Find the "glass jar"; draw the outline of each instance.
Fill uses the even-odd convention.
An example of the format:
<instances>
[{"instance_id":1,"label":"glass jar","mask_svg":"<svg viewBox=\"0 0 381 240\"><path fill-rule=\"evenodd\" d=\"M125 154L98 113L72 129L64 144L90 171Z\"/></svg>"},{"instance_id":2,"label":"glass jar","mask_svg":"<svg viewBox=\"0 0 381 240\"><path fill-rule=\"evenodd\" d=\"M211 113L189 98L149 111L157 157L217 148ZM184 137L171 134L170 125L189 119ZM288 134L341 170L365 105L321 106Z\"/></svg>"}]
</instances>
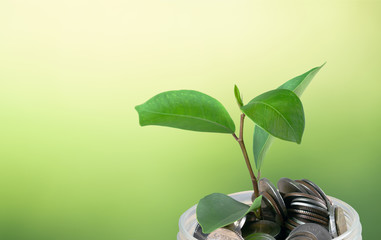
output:
<instances>
[{"instance_id":1,"label":"glass jar","mask_svg":"<svg viewBox=\"0 0 381 240\"><path fill-rule=\"evenodd\" d=\"M333 197L329 197L335 205L341 207L344 211L347 223L347 231L338 237L334 238L334 240L362 240L362 228L358 214L351 206L344 202L340 200ZM181 215L179 222L179 231L177 236L177 240L198 240L192 237L197 224L196 215L196 205L195 205L189 209ZM229 195L236 200L242 202L246 204L251 204L251 199L252 191L245 191L243 192L234 193Z\"/></svg>"}]
</instances>

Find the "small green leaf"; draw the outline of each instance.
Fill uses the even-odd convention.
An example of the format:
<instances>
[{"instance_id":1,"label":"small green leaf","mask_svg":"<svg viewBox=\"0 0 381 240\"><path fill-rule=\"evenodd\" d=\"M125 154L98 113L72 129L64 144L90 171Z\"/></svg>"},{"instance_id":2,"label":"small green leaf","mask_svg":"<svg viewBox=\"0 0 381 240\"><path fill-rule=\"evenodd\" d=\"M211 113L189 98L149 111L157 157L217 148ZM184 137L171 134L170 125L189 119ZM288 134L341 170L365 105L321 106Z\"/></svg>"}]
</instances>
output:
<instances>
[{"instance_id":1,"label":"small green leaf","mask_svg":"<svg viewBox=\"0 0 381 240\"><path fill-rule=\"evenodd\" d=\"M235 125L229 114L221 103L215 99L203 93L191 90L180 90L176 91L170 91L161 93L153 97L143 104L135 107L139 115L139 121L141 126L152 125L157 125L183 129L188 130L206 132L230 133L235 133Z\"/></svg>"},{"instance_id":2,"label":"small green leaf","mask_svg":"<svg viewBox=\"0 0 381 240\"><path fill-rule=\"evenodd\" d=\"M250 206L240 202L224 194L218 193L214 193L209 195L208 195L200 200L197 206L196 213L197 219L204 233L210 233L219 228L230 224L240 219L244 216L251 211L255 211L261 206L261 202L262 196L257 197L251 206Z\"/></svg>"},{"instance_id":3,"label":"small green leaf","mask_svg":"<svg viewBox=\"0 0 381 240\"><path fill-rule=\"evenodd\" d=\"M268 133L257 125L256 124L253 136L253 150L255 163L257 169L261 169L262 163L265 156L274 138ZM277 89L287 89L293 91L300 97L313 78L320 70L325 64L321 65L321 66L313 68L305 73L294 78L293 78L282 85Z\"/></svg>"},{"instance_id":4,"label":"small green leaf","mask_svg":"<svg viewBox=\"0 0 381 240\"><path fill-rule=\"evenodd\" d=\"M257 197L254 201L246 214L250 212L255 211L261 207L261 205L262 195L261 195Z\"/></svg>"},{"instance_id":5,"label":"small green leaf","mask_svg":"<svg viewBox=\"0 0 381 240\"><path fill-rule=\"evenodd\" d=\"M242 107L243 106L243 102L241 97L240 92L237 86L235 84L234 88L234 92L236 100L239 106L240 107Z\"/></svg>"},{"instance_id":6,"label":"small green leaf","mask_svg":"<svg viewBox=\"0 0 381 240\"><path fill-rule=\"evenodd\" d=\"M300 143L302 138L305 123L303 107L301 102L297 95L290 90L282 89L278 89L267 92L256 97L240 109L259 126L274 136L284 140Z\"/></svg>"}]
</instances>

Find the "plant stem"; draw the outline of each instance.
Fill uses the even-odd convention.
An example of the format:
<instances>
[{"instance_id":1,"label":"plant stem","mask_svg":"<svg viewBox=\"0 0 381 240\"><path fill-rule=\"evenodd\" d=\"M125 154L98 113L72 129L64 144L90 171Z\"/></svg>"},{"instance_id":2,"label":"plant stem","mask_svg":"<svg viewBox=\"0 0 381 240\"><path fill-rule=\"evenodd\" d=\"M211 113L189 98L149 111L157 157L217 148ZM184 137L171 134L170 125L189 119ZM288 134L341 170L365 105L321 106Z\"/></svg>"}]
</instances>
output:
<instances>
[{"instance_id":1,"label":"plant stem","mask_svg":"<svg viewBox=\"0 0 381 240\"><path fill-rule=\"evenodd\" d=\"M239 144L241 148L246 164L249 171L253 187L254 192L254 196L256 199L259 195L258 182L256 177L253 171L247 152L244 142L243 137L243 130L245 114L242 113L241 115L240 122L240 127L239 136L238 138L234 132L233 135L233 136L235 139Z\"/></svg>"}]
</instances>

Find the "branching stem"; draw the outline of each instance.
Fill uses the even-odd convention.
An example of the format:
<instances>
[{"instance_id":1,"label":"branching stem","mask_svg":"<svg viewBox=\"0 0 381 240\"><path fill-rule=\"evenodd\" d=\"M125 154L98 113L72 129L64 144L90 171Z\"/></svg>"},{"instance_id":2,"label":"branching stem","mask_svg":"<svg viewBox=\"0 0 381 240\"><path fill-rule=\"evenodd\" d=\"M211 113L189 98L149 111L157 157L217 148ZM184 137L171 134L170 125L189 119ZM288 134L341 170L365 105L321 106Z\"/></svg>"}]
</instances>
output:
<instances>
[{"instance_id":1,"label":"branching stem","mask_svg":"<svg viewBox=\"0 0 381 240\"><path fill-rule=\"evenodd\" d=\"M243 131L245 114L242 113L241 116L240 121L240 125L239 136L238 138L234 132L233 135L233 136L235 139L239 144L241 148L246 164L249 171L252 183L253 184L254 196L256 198L259 196L258 181L253 171L247 152L244 142L243 137Z\"/></svg>"}]
</instances>

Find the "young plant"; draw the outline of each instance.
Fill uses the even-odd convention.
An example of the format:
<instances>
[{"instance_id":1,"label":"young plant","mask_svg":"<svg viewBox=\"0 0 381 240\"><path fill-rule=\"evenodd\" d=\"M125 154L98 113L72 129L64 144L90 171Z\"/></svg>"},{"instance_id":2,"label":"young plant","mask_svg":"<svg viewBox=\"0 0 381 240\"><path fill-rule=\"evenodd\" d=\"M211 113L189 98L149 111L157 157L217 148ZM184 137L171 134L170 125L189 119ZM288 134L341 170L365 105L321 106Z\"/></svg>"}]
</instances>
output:
<instances>
[{"instance_id":1,"label":"young plant","mask_svg":"<svg viewBox=\"0 0 381 240\"><path fill-rule=\"evenodd\" d=\"M234 86L234 94L241 112L238 137L234 122L222 104L215 99L201 92L190 90L169 91L158 94L142 104L135 107L139 115L139 122L141 126L156 125L195 131L231 134L238 143L242 151L244 159L248 169L253 187L255 200L251 206L239 202L226 195L217 193L210 194L199 201L196 212L198 221L202 228L204 233L208 233L234 222L252 211L260 218L259 209L261 205L261 199L258 188L258 181L260 177L260 172L264 157L274 137L300 144L302 139L305 123L303 107L299 98L312 79L323 66L313 68L307 72L288 81L276 89L264 93L256 97L245 105L242 99L238 87ZM243 137L244 121L246 116L256 124L253 137L253 146L254 160L258 173L254 174L247 152Z\"/></svg>"}]
</instances>

